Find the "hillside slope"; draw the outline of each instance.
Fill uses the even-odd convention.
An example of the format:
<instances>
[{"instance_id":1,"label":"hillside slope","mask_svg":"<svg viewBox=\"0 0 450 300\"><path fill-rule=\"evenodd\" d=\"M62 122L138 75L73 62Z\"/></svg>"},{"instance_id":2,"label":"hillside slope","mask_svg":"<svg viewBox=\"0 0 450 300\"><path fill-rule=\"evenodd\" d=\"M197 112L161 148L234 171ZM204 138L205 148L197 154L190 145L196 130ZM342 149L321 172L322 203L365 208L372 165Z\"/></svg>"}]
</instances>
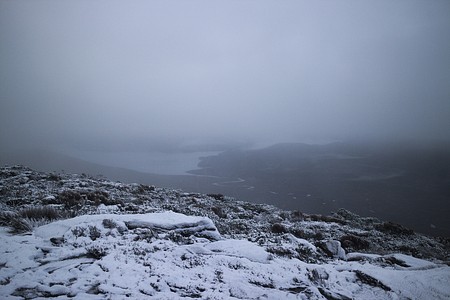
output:
<instances>
[{"instance_id":1,"label":"hillside slope","mask_svg":"<svg viewBox=\"0 0 450 300\"><path fill-rule=\"evenodd\" d=\"M30 299L46 297L89 299L157 298L162 299L198 298L209 299L448 299L450 295L450 276L448 240L419 235L401 225L370 218L363 218L342 209L331 216L309 215L296 211L284 211L272 206L238 201L219 195L195 194L143 185L114 182L85 175L42 173L20 166L0 168L0 226L0 298L5 299Z\"/></svg>"}]
</instances>

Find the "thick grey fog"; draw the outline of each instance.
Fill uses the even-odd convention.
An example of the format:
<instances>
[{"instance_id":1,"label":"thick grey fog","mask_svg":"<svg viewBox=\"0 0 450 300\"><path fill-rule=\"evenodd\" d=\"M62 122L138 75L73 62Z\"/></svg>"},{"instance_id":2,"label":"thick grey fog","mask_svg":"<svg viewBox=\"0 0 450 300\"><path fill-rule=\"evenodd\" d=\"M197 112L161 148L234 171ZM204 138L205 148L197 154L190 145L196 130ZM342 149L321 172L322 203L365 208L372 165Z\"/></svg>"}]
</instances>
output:
<instances>
[{"instance_id":1,"label":"thick grey fog","mask_svg":"<svg viewBox=\"0 0 450 300\"><path fill-rule=\"evenodd\" d=\"M388 218L433 234L450 234L446 218L450 212L450 22L450 1L142 1L0 1L0 164L20 163L39 169L102 174L113 179L176 187L190 191L224 193L243 200L272 203L283 208L325 213L344 207L362 214Z\"/></svg>"}]
</instances>

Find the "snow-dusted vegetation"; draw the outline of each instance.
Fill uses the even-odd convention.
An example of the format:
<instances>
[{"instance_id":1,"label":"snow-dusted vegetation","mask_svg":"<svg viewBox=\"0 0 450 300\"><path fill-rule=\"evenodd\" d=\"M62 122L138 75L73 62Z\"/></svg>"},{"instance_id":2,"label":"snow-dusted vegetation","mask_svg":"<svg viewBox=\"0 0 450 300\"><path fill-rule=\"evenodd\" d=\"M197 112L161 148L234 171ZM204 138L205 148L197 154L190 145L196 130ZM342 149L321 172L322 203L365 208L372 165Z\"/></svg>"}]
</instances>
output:
<instances>
[{"instance_id":1,"label":"snow-dusted vegetation","mask_svg":"<svg viewBox=\"0 0 450 300\"><path fill-rule=\"evenodd\" d=\"M238 201L219 195L190 194L179 191L137 184L126 184L82 175L41 173L21 166L0 168L0 299L70 298L75 299L283 299L450 299L449 243L448 239L423 236L398 224L360 217L342 209L331 216L310 215L295 211L283 211L272 206Z\"/></svg>"}]
</instances>

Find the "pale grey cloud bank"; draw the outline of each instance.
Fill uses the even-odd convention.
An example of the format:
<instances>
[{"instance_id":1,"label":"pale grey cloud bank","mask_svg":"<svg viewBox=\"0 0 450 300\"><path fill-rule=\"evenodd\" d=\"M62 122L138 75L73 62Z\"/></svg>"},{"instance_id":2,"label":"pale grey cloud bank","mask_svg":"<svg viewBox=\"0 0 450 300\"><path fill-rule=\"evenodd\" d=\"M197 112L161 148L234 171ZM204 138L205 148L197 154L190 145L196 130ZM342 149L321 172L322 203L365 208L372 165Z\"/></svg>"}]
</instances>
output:
<instances>
[{"instance_id":1,"label":"pale grey cloud bank","mask_svg":"<svg viewBox=\"0 0 450 300\"><path fill-rule=\"evenodd\" d=\"M0 143L13 145L41 141L48 143L89 143L93 141L163 139L188 141L202 139L267 141L367 137L450 139L450 1L147 1L1 1L0 5Z\"/></svg>"}]
</instances>

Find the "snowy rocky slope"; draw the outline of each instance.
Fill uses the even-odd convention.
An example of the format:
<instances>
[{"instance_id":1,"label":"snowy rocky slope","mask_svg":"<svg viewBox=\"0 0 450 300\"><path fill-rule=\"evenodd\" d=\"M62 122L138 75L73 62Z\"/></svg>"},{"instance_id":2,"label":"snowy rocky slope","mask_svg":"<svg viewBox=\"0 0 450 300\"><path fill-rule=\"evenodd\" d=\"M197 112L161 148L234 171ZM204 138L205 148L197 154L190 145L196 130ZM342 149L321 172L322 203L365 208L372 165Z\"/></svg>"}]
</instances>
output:
<instances>
[{"instance_id":1,"label":"snowy rocky slope","mask_svg":"<svg viewBox=\"0 0 450 300\"><path fill-rule=\"evenodd\" d=\"M450 299L449 241L445 238L432 238L418 234L400 225L371 218L363 218L342 209L331 216L309 215L296 211L283 211L272 206L239 201L218 195L193 194L150 186L114 182L85 175L42 173L20 166L0 168L0 299L72 298L77 299L285 299Z\"/></svg>"}]
</instances>

